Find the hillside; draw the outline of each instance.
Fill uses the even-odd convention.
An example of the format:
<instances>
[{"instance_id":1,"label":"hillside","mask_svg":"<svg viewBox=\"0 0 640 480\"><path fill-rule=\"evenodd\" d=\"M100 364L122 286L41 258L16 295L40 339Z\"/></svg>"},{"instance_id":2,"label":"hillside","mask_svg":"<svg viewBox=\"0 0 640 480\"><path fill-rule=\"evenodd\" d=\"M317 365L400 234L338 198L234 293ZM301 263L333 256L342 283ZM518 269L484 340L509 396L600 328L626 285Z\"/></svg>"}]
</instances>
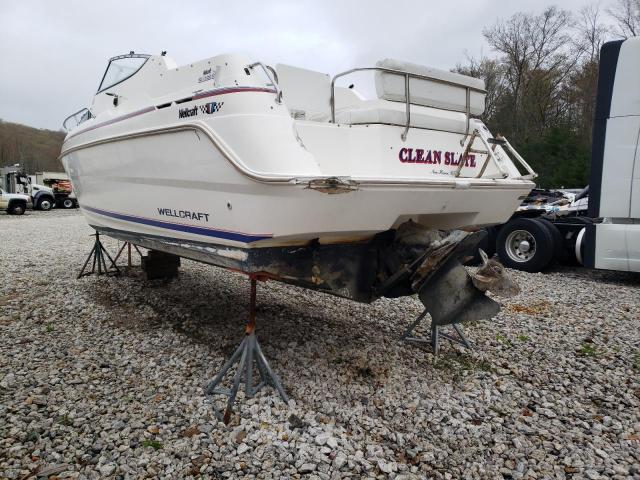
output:
<instances>
[{"instance_id":1,"label":"hillside","mask_svg":"<svg viewBox=\"0 0 640 480\"><path fill-rule=\"evenodd\" d=\"M38 171L62 171L62 166L57 158L61 150L61 146L65 136L65 132L34 128L25 125L7 122L0 120L0 167L20 163L29 174Z\"/></svg>"}]
</instances>

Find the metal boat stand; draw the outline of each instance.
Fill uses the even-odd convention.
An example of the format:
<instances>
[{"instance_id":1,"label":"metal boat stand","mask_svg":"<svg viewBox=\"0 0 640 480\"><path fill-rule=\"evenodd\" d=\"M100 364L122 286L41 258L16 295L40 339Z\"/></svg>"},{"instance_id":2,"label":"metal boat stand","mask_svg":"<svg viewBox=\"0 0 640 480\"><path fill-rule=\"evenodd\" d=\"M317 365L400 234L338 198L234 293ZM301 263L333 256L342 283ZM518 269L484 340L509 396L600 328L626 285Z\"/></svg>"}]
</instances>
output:
<instances>
[{"instance_id":1,"label":"metal boat stand","mask_svg":"<svg viewBox=\"0 0 640 480\"><path fill-rule=\"evenodd\" d=\"M138 246L129 242L124 242L122 246L117 253L113 261L115 264L122 254L126 247L127 251L127 267L130 268L132 267L132 246L142 259L143 255Z\"/></svg>"},{"instance_id":2,"label":"metal boat stand","mask_svg":"<svg viewBox=\"0 0 640 480\"><path fill-rule=\"evenodd\" d=\"M98 231L91 236L95 236L94 244L80 272L77 277L78 279L95 273L98 275L118 275L122 273L104 247L100 239L100 235ZM86 269L91 260L92 264L91 270ZM108 268L105 257L110 261L110 265Z\"/></svg>"},{"instance_id":3,"label":"metal boat stand","mask_svg":"<svg viewBox=\"0 0 640 480\"><path fill-rule=\"evenodd\" d=\"M233 406L241 383L244 382L245 395L250 398L263 387L269 385L276 389L285 403L290 402L277 375L271 368L261 349L255 333L256 323L256 294L258 275L250 275L251 286L249 322L246 327L244 339L216 376L205 385L204 389L205 395L223 395L228 397L224 415L217 409L214 401L212 403L216 417L228 424L230 420ZM232 385L230 389L219 387L225 376L237 361L238 364L233 377ZM254 386L254 361L261 382Z\"/></svg>"},{"instance_id":4,"label":"metal boat stand","mask_svg":"<svg viewBox=\"0 0 640 480\"><path fill-rule=\"evenodd\" d=\"M413 336L413 332L423 318L427 315L428 311L425 309L409 327L405 331L401 337L401 340L409 342L426 343L430 343L433 351L434 355L438 355L440 344L440 339L447 339L452 345L457 344L472 350L472 346L464 335L462 326L456 323L450 323L454 330L455 334L444 332L440 329L444 326L436 324L432 319L430 328L431 332L428 337L419 337Z\"/></svg>"}]
</instances>

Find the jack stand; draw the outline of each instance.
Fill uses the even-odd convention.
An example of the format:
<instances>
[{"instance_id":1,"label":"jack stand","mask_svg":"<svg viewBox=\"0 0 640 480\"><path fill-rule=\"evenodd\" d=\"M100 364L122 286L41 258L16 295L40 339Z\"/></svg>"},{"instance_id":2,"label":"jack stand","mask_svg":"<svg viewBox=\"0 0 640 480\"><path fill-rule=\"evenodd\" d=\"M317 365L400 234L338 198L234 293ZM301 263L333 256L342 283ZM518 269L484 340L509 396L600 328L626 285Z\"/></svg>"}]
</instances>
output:
<instances>
[{"instance_id":1,"label":"jack stand","mask_svg":"<svg viewBox=\"0 0 640 480\"><path fill-rule=\"evenodd\" d=\"M129 242L124 242L122 246L116 255L113 261L114 265L127 247L127 267L130 268L132 267L132 245L141 258L143 255L138 246Z\"/></svg>"},{"instance_id":2,"label":"jack stand","mask_svg":"<svg viewBox=\"0 0 640 480\"><path fill-rule=\"evenodd\" d=\"M277 375L271 368L261 349L255 334L256 320L256 289L257 275L250 275L251 285L249 321L245 330L245 337L240 345L215 377L207 383L204 389L205 395L224 395L228 397L226 408L223 417L213 403L216 418L224 420L225 425L229 423L232 411L240 385L244 380L245 386L245 395L250 398L263 387L269 385L276 389L285 403L290 402ZM231 389L217 388L227 373L237 361L238 363L233 379ZM261 381L255 387L253 382L254 368L254 361Z\"/></svg>"},{"instance_id":3,"label":"jack stand","mask_svg":"<svg viewBox=\"0 0 640 480\"><path fill-rule=\"evenodd\" d=\"M425 309L407 329L403 334L401 339L408 342L429 343L431 345L434 355L438 355L440 344L440 338L443 338L447 340L452 344L458 344L466 348L472 349L472 346L463 333L462 327L456 323L451 324L457 335L453 335L440 330L443 325L437 325L432 319L431 324L431 333L427 338L416 337L412 335L413 331L423 318L427 315L428 311Z\"/></svg>"},{"instance_id":4,"label":"jack stand","mask_svg":"<svg viewBox=\"0 0 640 480\"><path fill-rule=\"evenodd\" d=\"M91 236L95 236L95 241L90 253L87 258L78 276L77 277L78 279L82 277L97 273L97 275L119 275L121 272L115 263L115 262L108 253L100 240L99 232L97 232ZM92 267L90 271L89 270L85 271L87 266L92 259ZM109 259L111 265L107 267L105 256Z\"/></svg>"}]
</instances>

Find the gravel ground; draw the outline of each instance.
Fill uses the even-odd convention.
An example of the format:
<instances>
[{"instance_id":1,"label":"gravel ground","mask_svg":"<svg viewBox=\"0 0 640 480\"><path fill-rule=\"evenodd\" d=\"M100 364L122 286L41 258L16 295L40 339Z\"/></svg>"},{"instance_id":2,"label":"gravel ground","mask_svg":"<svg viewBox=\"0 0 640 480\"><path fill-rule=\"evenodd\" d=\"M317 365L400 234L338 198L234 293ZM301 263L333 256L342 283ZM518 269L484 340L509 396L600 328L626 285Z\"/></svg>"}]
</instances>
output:
<instances>
[{"instance_id":1,"label":"gravel ground","mask_svg":"<svg viewBox=\"0 0 640 480\"><path fill-rule=\"evenodd\" d=\"M542 275L513 272L524 292L504 302L498 318L466 327L475 349L467 353L447 345L436 363L428 350L397 341L402 329L421 311L417 299L380 300L368 306L272 282L259 285L258 333L263 349L293 400L288 408L271 388L244 402L228 427L216 421L202 387L242 339L248 292L247 277L184 260L179 278L169 283L143 281L137 269L122 277L74 279L90 247L89 229L78 211L29 212L24 217L0 216L0 478L23 479L57 474L57 478L345 478L640 478L640 276L559 267ZM118 243L107 239L106 246L113 253Z\"/></svg>"}]
</instances>

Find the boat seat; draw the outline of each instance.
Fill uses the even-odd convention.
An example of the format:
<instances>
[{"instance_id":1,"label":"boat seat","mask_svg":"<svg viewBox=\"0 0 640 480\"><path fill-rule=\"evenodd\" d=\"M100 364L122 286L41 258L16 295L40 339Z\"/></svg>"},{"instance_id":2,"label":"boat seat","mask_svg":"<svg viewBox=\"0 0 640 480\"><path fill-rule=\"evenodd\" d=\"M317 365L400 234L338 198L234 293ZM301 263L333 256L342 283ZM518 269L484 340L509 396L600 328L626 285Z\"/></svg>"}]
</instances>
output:
<instances>
[{"instance_id":1,"label":"boat seat","mask_svg":"<svg viewBox=\"0 0 640 480\"><path fill-rule=\"evenodd\" d=\"M278 63L276 70L278 77L278 82L283 94L283 100L294 118L313 121L326 122L330 121L330 109L331 79L329 75L319 72ZM336 104L343 108L352 107L362 102L362 98L357 93L350 89L342 87L336 87L335 91L336 99Z\"/></svg>"},{"instance_id":2,"label":"boat seat","mask_svg":"<svg viewBox=\"0 0 640 480\"><path fill-rule=\"evenodd\" d=\"M411 77L409 81L410 91L410 102L414 104L459 112L466 112L467 105L466 98L468 88L470 97L469 111L473 115L480 115L484 112L485 106L484 80L456 73L393 59L385 59L376 63L377 67L397 70L427 77L428 79ZM376 71L375 76L376 93L378 98L395 102L405 103L405 76L380 71Z\"/></svg>"},{"instance_id":3,"label":"boat seat","mask_svg":"<svg viewBox=\"0 0 640 480\"><path fill-rule=\"evenodd\" d=\"M406 126L406 104L398 102L377 99L362 102L358 105L341 109L336 112L336 123L353 125L368 124L385 124L401 126ZM464 113L451 111L411 104L410 109L410 127L437 130L465 134L467 129L466 117Z\"/></svg>"}]
</instances>

